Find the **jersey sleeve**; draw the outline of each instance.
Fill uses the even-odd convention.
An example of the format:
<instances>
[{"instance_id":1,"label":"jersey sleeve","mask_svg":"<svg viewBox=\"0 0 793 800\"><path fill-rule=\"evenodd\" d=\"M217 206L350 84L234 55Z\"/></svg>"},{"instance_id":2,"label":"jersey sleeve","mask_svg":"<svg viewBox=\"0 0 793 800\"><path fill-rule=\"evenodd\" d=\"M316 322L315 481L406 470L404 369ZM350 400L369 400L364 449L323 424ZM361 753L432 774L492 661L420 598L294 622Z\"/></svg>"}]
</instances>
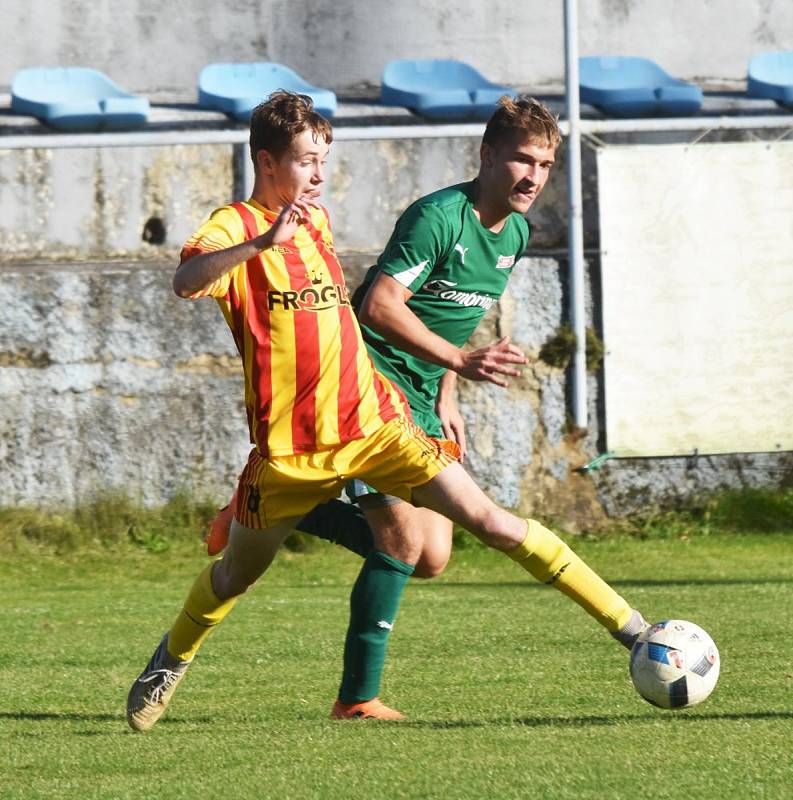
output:
<instances>
[{"instance_id":1,"label":"jersey sleeve","mask_svg":"<svg viewBox=\"0 0 793 800\"><path fill-rule=\"evenodd\" d=\"M434 267L446 257L452 245L450 241L450 227L448 221L434 205L424 204L408 208L398 221L392 236L378 262L378 270L393 277L400 283L414 293L421 287Z\"/></svg>"},{"instance_id":2,"label":"jersey sleeve","mask_svg":"<svg viewBox=\"0 0 793 800\"><path fill-rule=\"evenodd\" d=\"M239 214L233 209L227 206L216 210L209 217L188 240L182 248L180 256L180 264L197 255L223 250L243 242L246 238L243 224ZM206 287L191 295L190 298L211 297L224 297L228 292L234 273L239 269L238 265Z\"/></svg>"}]
</instances>

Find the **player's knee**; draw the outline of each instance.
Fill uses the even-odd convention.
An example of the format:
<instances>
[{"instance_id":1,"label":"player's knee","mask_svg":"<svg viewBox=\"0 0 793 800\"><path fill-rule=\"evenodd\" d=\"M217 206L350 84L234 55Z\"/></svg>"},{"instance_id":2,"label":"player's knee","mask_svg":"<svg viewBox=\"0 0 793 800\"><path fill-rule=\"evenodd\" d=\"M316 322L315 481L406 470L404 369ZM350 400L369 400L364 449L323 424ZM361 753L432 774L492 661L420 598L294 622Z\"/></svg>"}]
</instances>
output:
<instances>
[{"instance_id":1,"label":"player's knee","mask_svg":"<svg viewBox=\"0 0 793 800\"><path fill-rule=\"evenodd\" d=\"M441 574L449 562L452 546L452 534L451 525L444 519L440 524L436 524L428 527L424 530L423 545L420 556L415 566L414 577L429 579Z\"/></svg>"},{"instance_id":2,"label":"player's knee","mask_svg":"<svg viewBox=\"0 0 793 800\"><path fill-rule=\"evenodd\" d=\"M225 568L226 559L222 559L218 563L213 572L212 579L212 588L218 599L225 601L243 594L256 582L258 576L254 576L242 573L236 570Z\"/></svg>"},{"instance_id":3,"label":"player's knee","mask_svg":"<svg viewBox=\"0 0 793 800\"><path fill-rule=\"evenodd\" d=\"M471 531L485 544L497 550L506 551L513 549L520 544L525 536L525 523L497 506L493 505L482 510L476 520L476 529Z\"/></svg>"},{"instance_id":4,"label":"player's knee","mask_svg":"<svg viewBox=\"0 0 793 800\"><path fill-rule=\"evenodd\" d=\"M236 578L234 579L228 579L219 581L215 587L215 592L220 600L226 600L243 595L255 582L255 580L249 582Z\"/></svg>"},{"instance_id":5,"label":"player's knee","mask_svg":"<svg viewBox=\"0 0 793 800\"><path fill-rule=\"evenodd\" d=\"M427 557L424 553L417 563L412 577L426 579L430 579L439 575L443 572L449 561L449 556L444 557Z\"/></svg>"},{"instance_id":6,"label":"player's knee","mask_svg":"<svg viewBox=\"0 0 793 800\"><path fill-rule=\"evenodd\" d=\"M420 537L406 535L404 531L396 525L391 527L384 527L374 532L374 540L375 548L407 564L416 564L421 554L422 542Z\"/></svg>"}]
</instances>

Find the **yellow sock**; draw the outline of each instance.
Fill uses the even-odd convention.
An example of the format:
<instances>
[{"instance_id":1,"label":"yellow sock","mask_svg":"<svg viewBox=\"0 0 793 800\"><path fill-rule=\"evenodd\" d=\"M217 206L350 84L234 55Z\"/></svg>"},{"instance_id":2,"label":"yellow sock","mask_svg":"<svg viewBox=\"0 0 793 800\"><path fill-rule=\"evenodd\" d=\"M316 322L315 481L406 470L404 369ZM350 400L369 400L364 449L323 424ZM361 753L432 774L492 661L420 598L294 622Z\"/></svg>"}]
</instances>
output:
<instances>
[{"instance_id":1,"label":"yellow sock","mask_svg":"<svg viewBox=\"0 0 793 800\"><path fill-rule=\"evenodd\" d=\"M237 601L237 596L221 602L212 589L211 578L212 570L217 562L213 562L200 574L193 585L182 610L177 617L168 634L167 649L170 655L183 661L191 660L204 640L215 626L225 618Z\"/></svg>"},{"instance_id":2,"label":"yellow sock","mask_svg":"<svg viewBox=\"0 0 793 800\"><path fill-rule=\"evenodd\" d=\"M627 624L631 617L632 607L606 583L588 566L556 535L534 520L528 520L528 531L524 541L507 554L539 581L552 585L572 599L609 631L615 631Z\"/></svg>"}]
</instances>

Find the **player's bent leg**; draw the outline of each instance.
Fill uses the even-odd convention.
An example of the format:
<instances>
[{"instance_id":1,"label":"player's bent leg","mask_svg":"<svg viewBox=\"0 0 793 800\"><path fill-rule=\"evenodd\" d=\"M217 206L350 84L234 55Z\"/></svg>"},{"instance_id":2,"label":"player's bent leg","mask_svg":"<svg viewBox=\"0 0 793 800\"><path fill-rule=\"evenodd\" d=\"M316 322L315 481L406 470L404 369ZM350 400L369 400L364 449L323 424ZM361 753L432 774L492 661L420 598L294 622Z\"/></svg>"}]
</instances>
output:
<instances>
[{"instance_id":1,"label":"player's bent leg","mask_svg":"<svg viewBox=\"0 0 793 800\"><path fill-rule=\"evenodd\" d=\"M373 536L361 509L356 505L335 498L318 505L295 524L296 530L344 547L352 552L365 558L373 548ZM227 546L233 514L233 510L236 496L236 490L228 505L219 510L210 524L205 540L208 556L215 556Z\"/></svg>"},{"instance_id":2,"label":"player's bent leg","mask_svg":"<svg viewBox=\"0 0 793 800\"><path fill-rule=\"evenodd\" d=\"M267 530L251 530L234 521L231 527L229 545L222 559L208 565L199 575L193 585L182 609L145 668L132 685L127 698L127 721L134 730L143 731L151 729L164 713L178 685L184 676L196 653L207 636L230 612L239 597L270 565L278 548L291 529L291 520Z\"/></svg>"},{"instance_id":3,"label":"player's bent leg","mask_svg":"<svg viewBox=\"0 0 793 800\"><path fill-rule=\"evenodd\" d=\"M243 526L236 519L232 522L228 545L221 560L216 563L212 578L212 588L219 598L225 599L238 596L245 592L269 567L281 545L293 529L297 519L286 520L268 529L254 529Z\"/></svg>"},{"instance_id":4,"label":"player's bent leg","mask_svg":"<svg viewBox=\"0 0 793 800\"><path fill-rule=\"evenodd\" d=\"M434 508L464 526L484 542L503 551L539 581L552 585L573 600L613 634L618 641L629 647L646 624L640 615L555 534L534 520L522 520L495 506L460 466L453 463L428 483L414 489L414 497L424 505Z\"/></svg>"},{"instance_id":5,"label":"player's bent leg","mask_svg":"<svg viewBox=\"0 0 793 800\"><path fill-rule=\"evenodd\" d=\"M272 528L259 530L245 527L233 519L231 527L229 543L221 559L210 564L197 578L180 613L168 633L168 652L181 661L190 661L212 629L226 617L238 599L261 575L268 568L281 544L291 530L291 521L284 522Z\"/></svg>"}]
</instances>

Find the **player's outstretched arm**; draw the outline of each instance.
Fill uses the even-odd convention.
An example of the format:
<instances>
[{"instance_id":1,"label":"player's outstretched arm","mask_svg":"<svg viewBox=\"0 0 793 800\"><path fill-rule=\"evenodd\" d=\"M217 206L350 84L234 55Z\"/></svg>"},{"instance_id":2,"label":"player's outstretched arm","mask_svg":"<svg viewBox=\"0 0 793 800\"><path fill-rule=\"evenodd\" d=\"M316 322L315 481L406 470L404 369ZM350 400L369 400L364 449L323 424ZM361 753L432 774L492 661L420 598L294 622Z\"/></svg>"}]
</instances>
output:
<instances>
[{"instance_id":1,"label":"player's outstretched arm","mask_svg":"<svg viewBox=\"0 0 793 800\"><path fill-rule=\"evenodd\" d=\"M424 360L444 367L472 380L492 382L500 386L506 386L507 382L503 376L519 376L520 372L515 366L526 364L526 358L519 348L511 344L508 337L473 351L464 351L430 330L412 311L406 303L413 293L390 275L382 273L375 280L367 292L358 314L359 321L381 335L392 344Z\"/></svg>"},{"instance_id":2,"label":"player's outstretched arm","mask_svg":"<svg viewBox=\"0 0 793 800\"><path fill-rule=\"evenodd\" d=\"M310 208L314 206L310 198L305 195L293 202L284 206L271 227L261 235L224 249L193 256L179 265L173 278L173 288L178 297L187 298L204 289L238 265L252 258L265 249L292 239L298 227L310 214Z\"/></svg>"}]
</instances>

